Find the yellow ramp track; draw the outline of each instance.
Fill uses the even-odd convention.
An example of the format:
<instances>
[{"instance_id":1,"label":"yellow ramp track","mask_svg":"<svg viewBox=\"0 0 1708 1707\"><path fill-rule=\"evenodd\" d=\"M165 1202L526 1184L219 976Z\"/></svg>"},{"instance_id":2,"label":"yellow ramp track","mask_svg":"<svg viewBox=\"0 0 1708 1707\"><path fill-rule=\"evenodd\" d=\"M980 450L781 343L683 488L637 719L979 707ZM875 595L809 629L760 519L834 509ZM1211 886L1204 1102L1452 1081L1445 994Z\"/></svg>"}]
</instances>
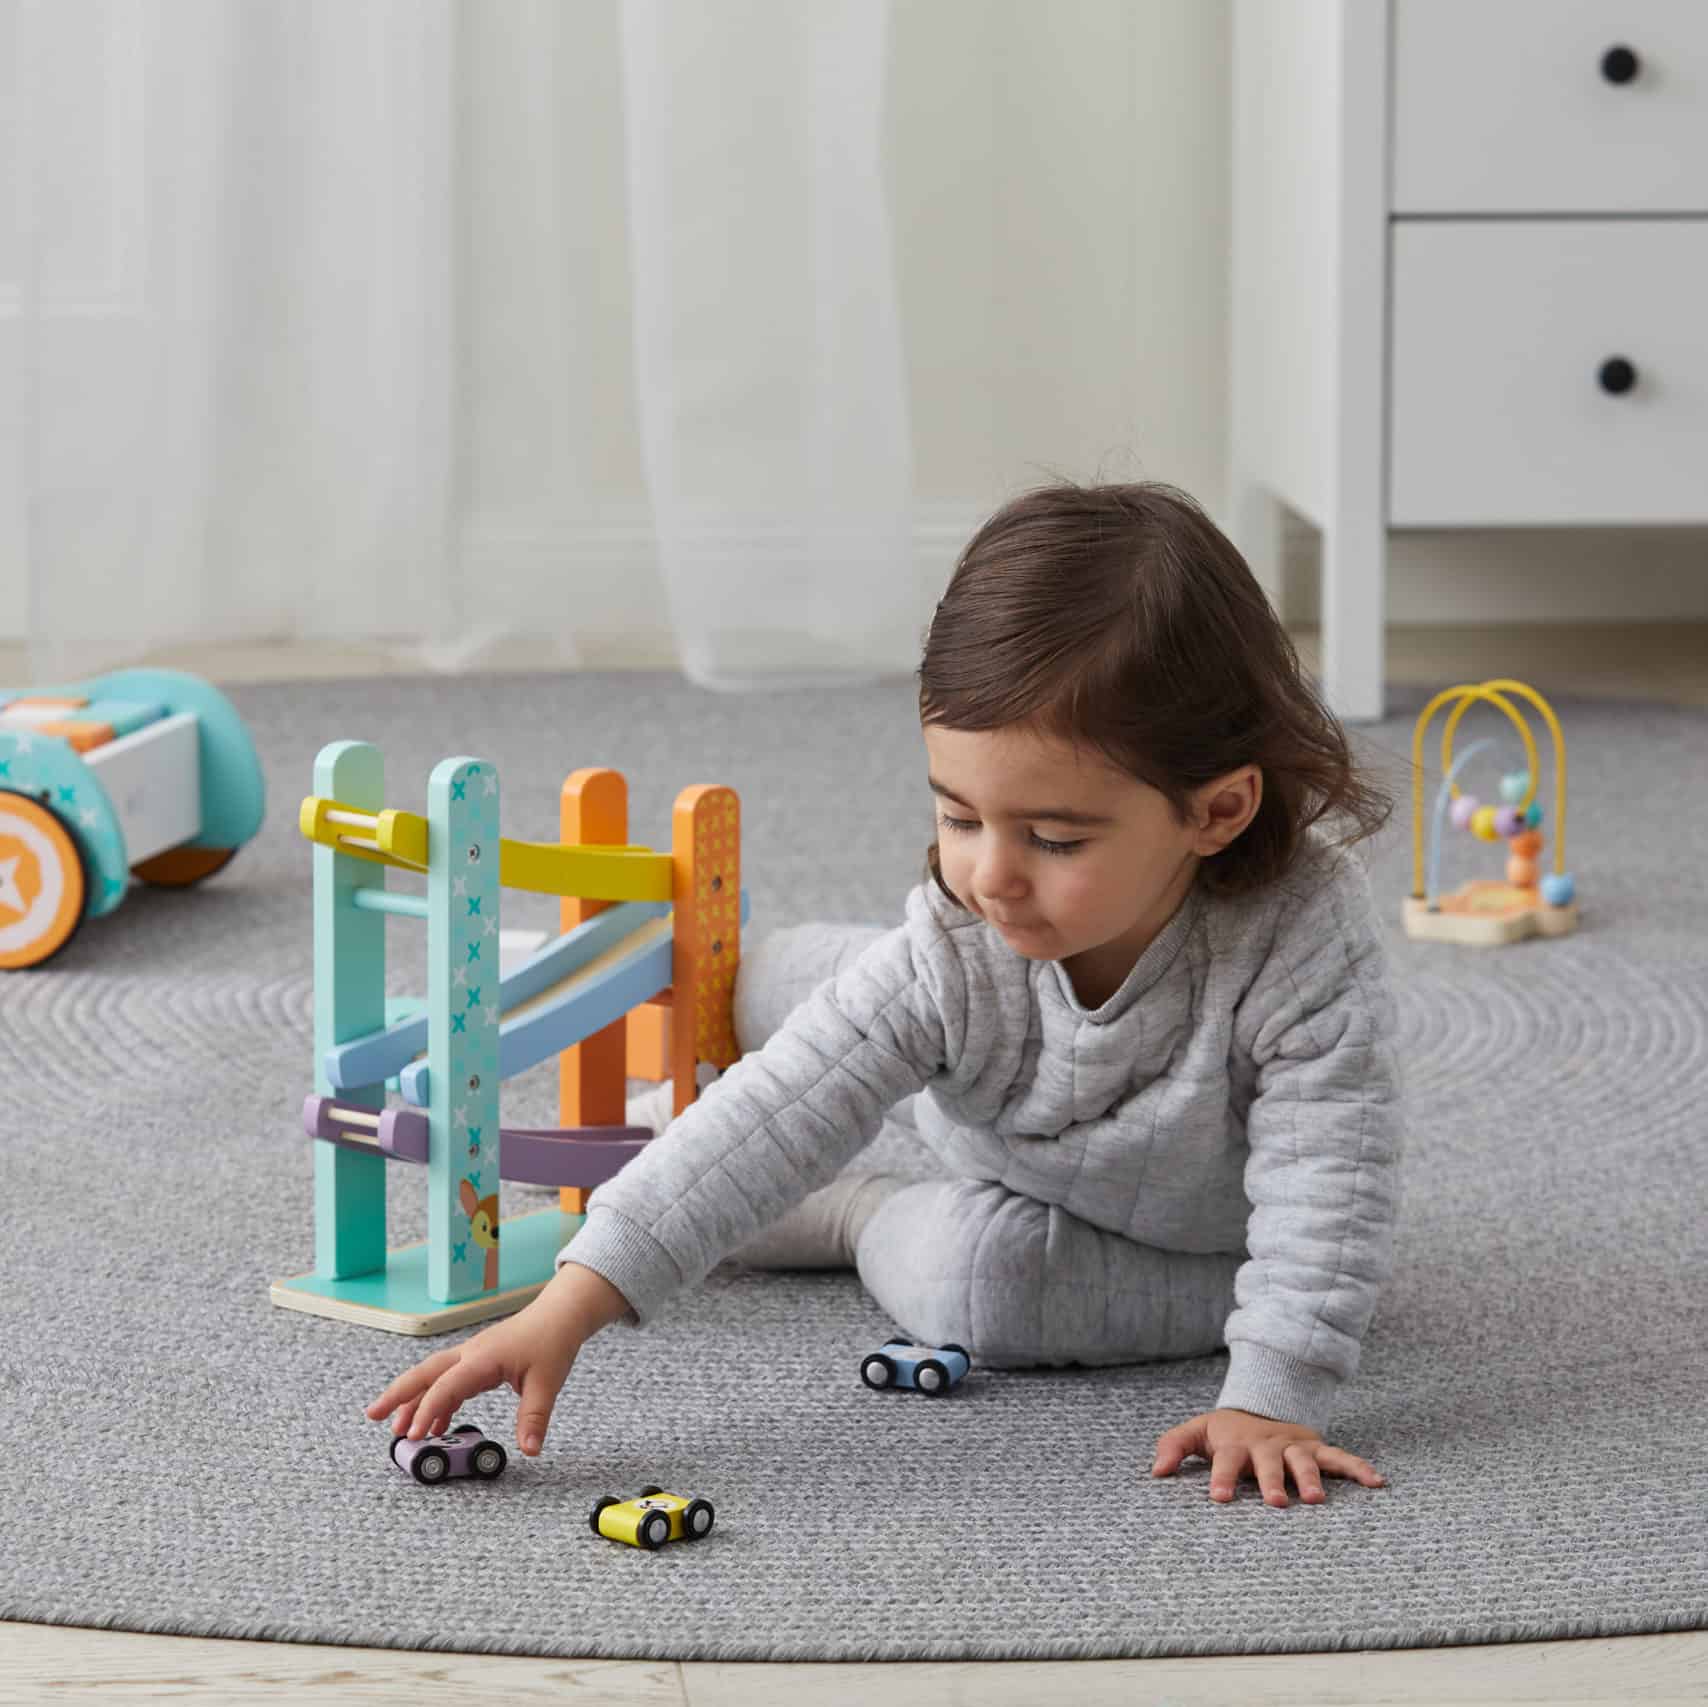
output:
<instances>
[{"instance_id":1,"label":"yellow ramp track","mask_svg":"<svg viewBox=\"0 0 1708 1707\"><path fill-rule=\"evenodd\" d=\"M673 899L673 856L641 846L573 846L500 838L500 882L503 887L597 901L669 901ZM428 862L428 821L419 815L391 808L374 814L323 797L309 796L302 801L298 827L305 838L341 853L394 868L424 873Z\"/></svg>"}]
</instances>

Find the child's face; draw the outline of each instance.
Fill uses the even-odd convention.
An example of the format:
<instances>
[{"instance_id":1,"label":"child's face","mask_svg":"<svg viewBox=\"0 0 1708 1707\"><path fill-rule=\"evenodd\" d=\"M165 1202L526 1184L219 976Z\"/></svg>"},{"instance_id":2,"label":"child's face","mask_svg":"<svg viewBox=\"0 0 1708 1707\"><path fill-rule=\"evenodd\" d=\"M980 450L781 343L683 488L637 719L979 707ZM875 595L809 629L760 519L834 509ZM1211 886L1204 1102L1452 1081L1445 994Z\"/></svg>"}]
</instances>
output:
<instances>
[{"instance_id":1,"label":"child's face","mask_svg":"<svg viewBox=\"0 0 1708 1707\"><path fill-rule=\"evenodd\" d=\"M1164 794L1110 765L1100 754L1023 729L965 732L929 725L923 730L939 827L939 858L944 881L962 903L997 929L1013 950L1033 959L1107 961L1116 983L1185 899L1201 856L1224 845L1233 796L1223 790L1220 829L1209 831L1178 822Z\"/></svg>"}]
</instances>

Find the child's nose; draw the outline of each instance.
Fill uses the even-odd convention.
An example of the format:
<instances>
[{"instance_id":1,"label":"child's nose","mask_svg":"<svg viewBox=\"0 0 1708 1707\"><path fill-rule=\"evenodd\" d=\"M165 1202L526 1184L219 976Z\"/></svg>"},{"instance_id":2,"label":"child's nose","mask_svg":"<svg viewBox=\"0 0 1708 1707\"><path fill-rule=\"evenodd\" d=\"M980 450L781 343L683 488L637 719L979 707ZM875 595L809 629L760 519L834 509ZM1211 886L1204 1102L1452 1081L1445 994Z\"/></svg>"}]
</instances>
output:
<instances>
[{"instance_id":1,"label":"child's nose","mask_svg":"<svg viewBox=\"0 0 1708 1707\"><path fill-rule=\"evenodd\" d=\"M977 892L991 896L1011 896L1024 891L1025 879L1018 856L1011 850L997 844L983 849L975 876Z\"/></svg>"}]
</instances>

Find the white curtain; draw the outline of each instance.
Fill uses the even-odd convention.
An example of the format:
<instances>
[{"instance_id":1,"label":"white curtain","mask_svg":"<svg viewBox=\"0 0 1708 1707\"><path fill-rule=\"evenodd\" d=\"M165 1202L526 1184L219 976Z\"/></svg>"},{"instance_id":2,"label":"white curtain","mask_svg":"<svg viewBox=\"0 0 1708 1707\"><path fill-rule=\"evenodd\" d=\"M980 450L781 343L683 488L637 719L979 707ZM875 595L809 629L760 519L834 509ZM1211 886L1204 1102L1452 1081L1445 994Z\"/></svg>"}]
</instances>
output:
<instances>
[{"instance_id":1,"label":"white curtain","mask_svg":"<svg viewBox=\"0 0 1708 1707\"><path fill-rule=\"evenodd\" d=\"M0 148L16 188L0 226L0 594L25 599L33 680L58 680L183 642L312 638L400 646L429 667L466 667L519 635L574 663L587 602L603 601L633 626L667 622L686 672L715 687L912 667L919 638L909 435L894 263L880 172L890 10L887 0L613 0L582 5L503 0L0 0ZM538 525L491 527L490 396L471 378L506 366L532 389L513 472L542 441L561 472L530 498ZM626 255L591 244L600 197L625 198ZM614 365L627 368L626 408L606 405ZM509 326L546 328L508 349Z\"/></svg>"},{"instance_id":2,"label":"white curtain","mask_svg":"<svg viewBox=\"0 0 1708 1707\"><path fill-rule=\"evenodd\" d=\"M887 6L867 0L628 1L622 12L637 380L647 475L675 629L690 675L752 676L786 660L809 676L914 661L909 452L898 307L881 172Z\"/></svg>"}]
</instances>

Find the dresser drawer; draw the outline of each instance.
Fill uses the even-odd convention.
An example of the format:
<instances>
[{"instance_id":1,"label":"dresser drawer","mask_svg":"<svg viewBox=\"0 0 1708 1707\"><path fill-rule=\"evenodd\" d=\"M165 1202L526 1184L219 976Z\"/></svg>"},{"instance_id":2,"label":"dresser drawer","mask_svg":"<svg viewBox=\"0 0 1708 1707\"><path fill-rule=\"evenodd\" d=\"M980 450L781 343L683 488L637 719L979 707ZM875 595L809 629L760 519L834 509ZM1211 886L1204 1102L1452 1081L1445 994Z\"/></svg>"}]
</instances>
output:
<instances>
[{"instance_id":1,"label":"dresser drawer","mask_svg":"<svg viewBox=\"0 0 1708 1707\"><path fill-rule=\"evenodd\" d=\"M1391 207L1395 214L1708 212L1708 4L1694 0L1393 0L1393 137ZM1635 74L1623 82L1609 80L1603 58L1621 47L1635 57ZM1616 76L1633 68L1615 58L1607 67Z\"/></svg>"},{"instance_id":2,"label":"dresser drawer","mask_svg":"<svg viewBox=\"0 0 1708 1707\"><path fill-rule=\"evenodd\" d=\"M1587 523L1708 524L1708 228L1708 220L1394 222L1390 229L1392 265L1389 520L1395 526ZM1617 390L1624 375L1606 365L1618 358L1631 364L1635 382Z\"/></svg>"}]
</instances>

